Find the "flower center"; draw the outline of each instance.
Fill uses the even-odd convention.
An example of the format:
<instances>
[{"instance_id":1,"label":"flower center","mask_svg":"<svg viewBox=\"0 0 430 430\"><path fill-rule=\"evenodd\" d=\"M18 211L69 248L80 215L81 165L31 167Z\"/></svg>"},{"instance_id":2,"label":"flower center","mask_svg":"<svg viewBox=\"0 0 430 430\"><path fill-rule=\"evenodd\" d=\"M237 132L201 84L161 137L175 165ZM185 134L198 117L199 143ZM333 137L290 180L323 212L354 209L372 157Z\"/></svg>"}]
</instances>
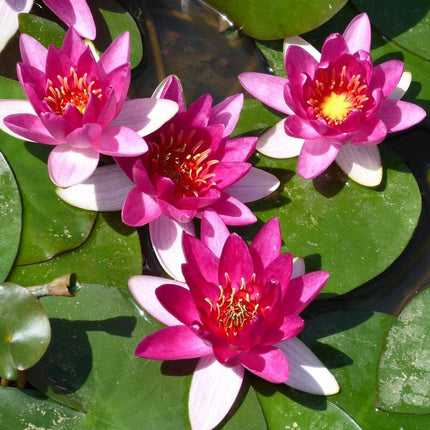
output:
<instances>
[{"instance_id":1,"label":"flower center","mask_svg":"<svg viewBox=\"0 0 430 430\"><path fill-rule=\"evenodd\" d=\"M210 306L210 310L212 317L220 329L229 338L236 336L241 330L252 322L260 311L260 306L258 300L260 295L252 293L242 277L240 289L232 288L229 275L226 272L226 287L219 286L220 290L220 295L215 305L207 298L206 299ZM254 274L250 282L251 286L256 279Z\"/></svg>"},{"instance_id":2,"label":"flower center","mask_svg":"<svg viewBox=\"0 0 430 430\"><path fill-rule=\"evenodd\" d=\"M176 186L175 194L176 198L193 197L198 197L204 194L212 187L216 185L215 178L215 173L212 172L213 166L217 164L220 160L211 159L211 148L203 150L204 140L198 140L195 138L196 130L193 130L186 135L182 129L178 133L172 122L167 133L160 132L158 141L148 140L149 150L146 156L150 163L152 170L160 175L171 179Z\"/></svg>"},{"instance_id":3,"label":"flower center","mask_svg":"<svg viewBox=\"0 0 430 430\"><path fill-rule=\"evenodd\" d=\"M313 108L313 113L317 119L323 120L330 126L336 126L342 123L353 110L362 110L364 102L369 99L366 94L367 85L362 83L360 74L354 75L348 80L346 76L346 66L343 66L339 76L335 68L331 68L331 73L325 69L318 69L312 90L310 99L306 102Z\"/></svg>"},{"instance_id":4,"label":"flower center","mask_svg":"<svg viewBox=\"0 0 430 430\"><path fill-rule=\"evenodd\" d=\"M71 66L68 78L58 75L57 77L59 85L55 86L49 78L47 84L48 82L47 96L44 98L53 112L62 117L68 104L72 104L78 109L80 113L84 113L90 98L90 95L93 94L100 99L103 97L102 91L97 85L96 81L93 80L89 82L87 73L80 77L78 75L76 71Z\"/></svg>"}]
</instances>

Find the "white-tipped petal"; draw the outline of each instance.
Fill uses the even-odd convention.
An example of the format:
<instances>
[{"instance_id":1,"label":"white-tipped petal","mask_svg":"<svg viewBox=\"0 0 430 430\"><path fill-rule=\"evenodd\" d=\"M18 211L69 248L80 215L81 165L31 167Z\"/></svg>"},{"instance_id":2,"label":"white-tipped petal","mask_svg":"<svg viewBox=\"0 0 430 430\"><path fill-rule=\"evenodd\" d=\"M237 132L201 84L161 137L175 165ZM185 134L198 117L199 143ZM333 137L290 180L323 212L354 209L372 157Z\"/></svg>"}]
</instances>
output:
<instances>
[{"instance_id":1,"label":"white-tipped petal","mask_svg":"<svg viewBox=\"0 0 430 430\"><path fill-rule=\"evenodd\" d=\"M286 134L284 126L285 119L283 119L267 130L263 134L259 136L256 149L264 155L274 158L281 159L294 157L299 155L304 141L305 140L293 137Z\"/></svg>"},{"instance_id":2,"label":"white-tipped petal","mask_svg":"<svg viewBox=\"0 0 430 430\"><path fill-rule=\"evenodd\" d=\"M100 211L118 211L122 209L126 197L129 192L134 186L132 182L116 164L98 167L90 178L79 184L66 188L57 187L56 192L60 198L73 206L87 210Z\"/></svg>"},{"instance_id":3,"label":"white-tipped petal","mask_svg":"<svg viewBox=\"0 0 430 430\"><path fill-rule=\"evenodd\" d=\"M321 53L312 45L299 36L294 36L284 39L283 46L283 55L285 59L286 52L289 46L298 46L302 48L308 52L311 55L319 62L321 58Z\"/></svg>"},{"instance_id":4,"label":"white-tipped petal","mask_svg":"<svg viewBox=\"0 0 430 430\"><path fill-rule=\"evenodd\" d=\"M182 272L181 265L186 262L182 247L182 234L184 231L189 234L195 236L194 221L183 223L178 222L163 215L162 215L149 223L149 229L151 242L155 253L160 264L167 274L178 281L185 282Z\"/></svg>"},{"instance_id":5,"label":"white-tipped petal","mask_svg":"<svg viewBox=\"0 0 430 430\"><path fill-rule=\"evenodd\" d=\"M136 301L139 305L156 319L164 324L168 326L178 325L183 324L178 320L163 307L156 296L155 291L159 286L166 284L173 284L188 288L186 284L179 282L156 276L142 275L137 275L129 278L128 283L129 290Z\"/></svg>"},{"instance_id":6,"label":"white-tipped petal","mask_svg":"<svg viewBox=\"0 0 430 430\"><path fill-rule=\"evenodd\" d=\"M335 161L344 172L352 179L359 184L370 187L379 185L382 179L383 173L379 149L377 145L365 146L346 144L341 147Z\"/></svg>"},{"instance_id":7,"label":"white-tipped petal","mask_svg":"<svg viewBox=\"0 0 430 430\"><path fill-rule=\"evenodd\" d=\"M280 184L280 182L277 177L263 170L252 167L246 175L237 182L224 191L234 197L243 203L253 202L268 196L278 188Z\"/></svg>"},{"instance_id":8,"label":"white-tipped petal","mask_svg":"<svg viewBox=\"0 0 430 430\"><path fill-rule=\"evenodd\" d=\"M143 137L159 129L162 125L173 117L178 112L178 104L172 100L153 98L142 98L138 99L131 99L126 101L121 111L111 124L113 126L123 126L128 127L137 132L142 137Z\"/></svg>"},{"instance_id":9,"label":"white-tipped petal","mask_svg":"<svg viewBox=\"0 0 430 430\"><path fill-rule=\"evenodd\" d=\"M244 369L242 366L229 367L224 366L215 359L213 355L209 355L201 358L198 363L194 372L191 384L188 405L190 422L193 430L210 430L217 426L227 414L231 408L240 390L243 381Z\"/></svg>"},{"instance_id":10,"label":"white-tipped petal","mask_svg":"<svg viewBox=\"0 0 430 430\"><path fill-rule=\"evenodd\" d=\"M412 79L412 75L409 71L404 71L396 87L392 92L387 98L391 99L400 100L404 95L408 89L411 83Z\"/></svg>"},{"instance_id":11,"label":"white-tipped petal","mask_svg":"<svg viewBox=\"0 0 430 430\"><path fill-rule=\"evenodd\" d=\"M14 35L18 29L19 24L18 21L18 17L19 13L28 13L33 5L33 0L2 0L0 3L0 52L2 51L8 42Z\"/></svg>"},{"instance_id":12,"label":"white-tipped petal","mask_svg":"<svg viewBox=\"0 0 430 430\"><path fill-rule=\"evenodd\" d=\"M5 100L0 100L0 129L6 133L18 139L23 139L23 137L15 133L8 128L4 123L4 119L8 116L14 114L19 114L26 113L36 115L36 114L31 104L28 100L12 99L8 100L4 99ZM30 139L25 139L28 141Z\"/></svg>"},{"instance_id":13,"label":"white-tipped petal","mask_svg":"<svg viewBox=\"0 0 430 430\"><path fill-rule=\"evenodd\" d=\"M340 389L336 380L332 374L306 345L296 337L288 340L276 345L286 356L289 364L290 374L286 384L291 387L311 394L320 395L332 395L338 393Z\"/></svg>"},{"instance_id":14,"label":"white-tipped petal","mask_svg":"<svg viewBox=\"0 0 430 430\"><path fill-rule=\"evenodd\" d=\"M293 269L292 273L291 278L295 278L301 276L305 274L305 262L303 258L301 257L295 257L293 260Z\"/></svg>"}]
</instances>

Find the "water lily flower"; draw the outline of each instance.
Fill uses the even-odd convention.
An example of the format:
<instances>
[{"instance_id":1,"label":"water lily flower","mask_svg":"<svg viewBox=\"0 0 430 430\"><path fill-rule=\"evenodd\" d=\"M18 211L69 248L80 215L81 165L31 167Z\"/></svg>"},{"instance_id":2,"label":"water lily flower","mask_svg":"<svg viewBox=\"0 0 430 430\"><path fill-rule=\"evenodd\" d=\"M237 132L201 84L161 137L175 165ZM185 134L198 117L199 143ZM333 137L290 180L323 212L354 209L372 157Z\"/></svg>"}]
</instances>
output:
<instances>
[{"instance_id":1,"label":"water lily flower","mask_svg":"<svg viewBox=\"0 0 430 430\"><path fill-rule=\"evenodd\" d=\"M62 21L72 28L81 36L88 39L93 40L96 35L96 29L90 8L85 0L44 0L44 2ZM5 0L0 2L0 53L19 28L18 15L21 13L29 13L35 0Z\"/></svg>"},{"instance_id":2,"label":"water lily flower","mask_svg":"<svg viewBox=\"0 0 430 430\"><path fill-rule=\"evenodd\" d=\"M68 29L61 49L51 45L47 49L29 35L22 34L20 38L20 49L23 62L17 65L18 76L28 100L0 100L0 128L16 137L55 146L48 157L48 171L53 182L58 186L67 187L83 181L93 173L99 162L100 154L119 157L140 155L149 149L142 137L157 129L177 111L178 107L174 101L149 98L127 100L127 94L130 82L129 41L128 31L119 35L97 61L91 50L73 29Z\"/></svg>"},{"instance_id":3,"label":"water lily flower","mask_svg":"<svg viewBox=\"0 0 430 430\"><path fill-rule=\"evenodd\" d=\"M201 430L213 428L225 417L238 395L246 369L260 377L274 383L286 383L294 388L314 394L325 395L336 394L340 389L334 377L313 353L296 336L302 329L304 322L299 314L322 289L329 276L325 271L293 274L293 258L291 254L281 254L281 237L278 219L274 218L263 226L249 247L238 234L230 234L220 218L213 213L203 215L202 222L201 240L186 234L182 237L186 261L182 268L187 284L156 277L142 275L130 277L129 289L140 306L157 319L168 326L144 338L138 345L135 352L136 356L156 360L199 359L192 379L189 396L189 415L192 428Z\"/></svg>"},{"instance_id":4,"label":"water lily flower","mask_svg":"<svg viewBox=\"0 0 430 430\"><path fill-rule=\"evenodd\" d=\"M411 74L404 72L404 63L394 59L375 66L370 55L371 29L368 16L363 12L352 20L342 35L337 33L331 34L324 42L321 53L298 36L284 40L284 59L287 78L259 73L243 73L239 77L242 86L257 99L288 116L261 136L257 148L263 154L276 158L285 158L299 155L297 166L298 174L307 179L314 178L326 170L334 160L351 179L369 187L378 185L383 177L379 151L376 145L384 140L387 134L406 129L420 122L426 115L423 109L411 103L399 100L405 93L411 80Z\"/></svg>"},{"instance_id":5,"label":"water lily flower","mask_svg":"<svg viewBox=\"0 0 430 430\"><path fill-rule=\"evenodd\" d=\"M243 94L233 95L212 108L212 98L209 94L203 95L186 110L179 80L175 76L170 76L155 90L154 97L175 101L179 106L179 112L158 130L145 137L150 149L143 156L115 158L117 163L126 174L121 177L114 166L104 167L104 172L96 175L84 183L70 189L58 190L60 197L73 205L88 209L104 210L117 208L122 210L122 219L125 224L136 227L148 224L152 244L160 264L168 274L177 279L182 279L181 265L184 261L181 243L182 230L194 235L194 218L200 218L205 211L215 211L227 225L245 225L255 222L256 218L245 203L265 197L279 186L279 180L267 172L254 168L246 161L254 150L258 138L254 137L229 138L237 123L243 102Z\"/></svg>"}]
</instances>

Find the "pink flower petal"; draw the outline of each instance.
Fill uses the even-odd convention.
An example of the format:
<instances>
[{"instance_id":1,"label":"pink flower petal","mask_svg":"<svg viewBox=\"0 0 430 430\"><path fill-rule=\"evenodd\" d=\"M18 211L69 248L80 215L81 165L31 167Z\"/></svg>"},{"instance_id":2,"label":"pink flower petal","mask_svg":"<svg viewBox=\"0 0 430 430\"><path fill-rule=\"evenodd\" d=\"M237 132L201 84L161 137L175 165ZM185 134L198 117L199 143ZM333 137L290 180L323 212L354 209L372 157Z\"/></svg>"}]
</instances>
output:
<instances>
[{"instance_id":1,"label":"pink flower petal","mask_svg":"<svg viewBox=\"0 0 430 430\"><path fill-rule=\"evenodd\" d=\"M426 116L426 111L417 105L399 100L385 99L378 113L378 117L385 123L388 132L395 132L403 130L413 126L422 121Z\"/></svg>"},{"instance_id":2,"label":"pink flower petal","mask_svg":"<svg viewBox=\"0 0 430 430\"><path fill-rule=\"evenodd\" d=\"M132 129L137 132L140 136L145 136L155 131L176 114L178 110L178 104L170 100L151 98L141 98L139 99L132 99L125 102L121 111L111 124L113 126L124 126Z\"/></svg>"},{"instance_id":3,"label":"pink flower petal","mask_svg":"<svg viewBox=\"0 0 430 430\"><path fill-rule=\"evenodd\" d=\"M202 215L200 233L202 242L219 258L220 256L226 240L229 235L229 232L226 226L217 213L211 210L205 210Z\"/></svg>"},{"instance_id":4,"label":"pink flower petal","mask_svg":"<svg viewBox=\"0 0 430 430\"><path fill-rule=\"evenodd\" d=\"M182 92L182 87L180 82L178 78L174 75L170 75L163 80L157 87L154 91L152 97L171 100L178 103L179 108L178 112L183 112L186 110Z\"/></svg>"},{"instance_id":5,"label":"pink flower petal","mask_svg":"<svg viewBox=\"0 0 430 430\"><path fill-rule=\"evenodd\" d=\"M393 91L397 86L402 76L404 67L404 63L398 60L391 60L380 64L374 67L372 73L372 77L371 84L372 88L382 88L384 97L388 97Z\"/></svg>"},{"instance_id":6,"label":"pink flower petal","mask_svg":"<svg viewBox=\"0 0 430 430\"><path fill-rule=\"evenodd\" d=\"M305 141L301 152L299 156L297 167L297 171L304 179L312 179L314 178L326 170L335 159L339 151L339 144L337 141L325 138L318 139L314 139Z\"/></svg>"},{"instance_id":7,"label":"pink flower petal","mask_svg":"<svg viewBox=\"0 0 430 430\"><path fill-rule=\"evenodd\" d=\"M290 46L286 52L285 59L285 64L287 75L290 81L294 83L301 79L304 75L308 75L313 78L315 70L318 64L317 60L306 50L298 46Z\"/></svg>"},{"instance_id":8,"label":"pink flower petal","mask_svg":"<svg viewBox=\"0 0 430 430\"><path fill-rule=\"evenodd\" d=\"M321 53L309 43L299 36L293 36L285 39L284 38L283 47L283 53L284 58L289 47L290 46L298 46L305 50L311 55L314 57L317 62L320 62L321 57Z\"/></svg>"},{"instance_id":9,"label":"pink flower petal","mask_svg":"<svg viewBox=\"0 0 430 430\"><path fill-rule=\"evenodd\" d=\"M28 13L33 5L33 0L18 0L10 1L12 0L0 1L0 52L2 51L8 42L14 35L18 29L18 13Z\"/></svg>"},{"instance_id":10,"label":"pink flower petal","mask_svg":"<svg viewBox=\"0 0 430 430\"><path fill-rule=\"evenodd\" d=\"M186 284L157 276L141 275L137 275L129 278L128 283L129 290L136 301L142 308L163 324L170 326L181 325L180 321L177 319L161 305L155 293L156 289L162 285L167 284L172 284L187 288Z\"/></svg>"},{"instance_id":11,"label":"pink flower petal","mask_svg":"<svg viewBox=\"0 0 430 430\"><path fill-rule=\"evenodd\" d=\"M19 113L15 114L9 115L3 119L2 125L3 123L2 129L8 133L20 139L52 145L57 145L61 143L50 134L46 129L39 117L35 115L27 113ZM18 102L15 107L19 105Z\"/></svg>"},{"instance_id":12,"label":"pink flower petal","mask_svg":"<svg viewBox=\"0 0 430 430\"><path fill-rule=\"evenodd\" d=\"M278 159L290 158L298 156L303 145L304 139L293 137L286 134L285 129L285 120L280 121L266 131L261 135L259 137L257 145L257 150L266 156Z\"/></svg>"},{"instance_id":13,"label":"pink flower petal","mask_svg":"<svg viewBox=\"0 0 430 430\"><path fill-rule=\"evenodd\" d=\"M187 288L173 284L166 284L159 287L155 292L158 299L162 306L183 324L189 326L193 326L200 322L200 316L190 291Z\"/></svg>"},{"instance_id":14,"label":"pink flower petal","mask_svg":"<svg viewBox=\"0 0 430 430\"><path fill-rule=\"evenodd\" d=\"M266 105L274 109L287 115L294 114L287 105L283 96L284 92L284 87L287 81L285 78L263 73L251 72L247 72L239 75L238 78L242 86L252 95Z\"/></svg>"},{"instance_id":15,"label":"pink flower petal","mask_svg":"<svg viewBox=\"0 0 430 430\"><path fill-rule=\"evenodd\" d=\"M273 218L266 222L254 238L249 248L251 256L255 265L258 262L262 269L266 268L273 260L280 256L281 247L282 241L280 227L278 218Z\"/></svg>"},{"instance_id":16,"label":"pink flower petal","mask_svg":"<svg viewBox=\"0 0 430 430\"><path fill-rule=\"evenodd\" d=\"M188 409L192 429L200 430L210 430L217 426L223 419L231 408L240 390L243 380L244 370L243 366L228 367L221 365L211 354L200 359L194 372L190 388Z\"/></svg>"},{"instance_id":17,"label":"pink flower petal","mask_svg":"<svg viewBox=\"0 0 430 430\"><path fill-rule=\"evenodd\" d=\"M90 10L87 4L86 0L64 0L60 1L56 0L44 0L45 4L69 26L74 28L82 37L92 40L96 37L96 31L95 24Z\"/></svg>"},{"instance_id":18,"label":"pink flower petal","mask_svg":"<svg viewBox=\"0 0 430 430\"><path fill-rule=\"evenodd\" d=\"M247 203L259 200L266 197L278 189L280 183L277 177L263 170L257 168L251 167L250 171L238 181L226 189L225 192L243 203Z\"/></svg>"},{"instance_id":19,"label":"pink flower petal","mask_svg":"<svg viewBox=\"0 0 430 430\"><path fill-rule=\"evenodd\" d=\"M51 152L48 158L48 169L51 180L59 187L68 187L84 181L94 172L98 164L99 158L99 154L91 148L74 148L67 144L63 144L55 147Z\"/></svg>"},{"instance_id":20,"label":"pink flower petal","mask_svg":"<svg viewBox=\"0 0 430 430\"><path fill-rule=\"evenodd\" d=\"M344 172L347 175L356 182L370 187L379 185L382 179L383 173L379 149L377 145L371 146L360 146L347 144L341 147L335 161Z\"/></svg>"},{"instance_id":21,"label":"pink flower petal","mask_svg":"<svg viewBox=\"0 0 430 430\"><path fill-rule=\"evenodd\" d=\"M243 104L243 94L237 94L227 98L212 108L212 110L208 125L215 124L220 124L224 125L224 129L223 138L229 137L234 130L238 121Z\"/></svg>"},{"instance_id":22,"label":"pink flower petal","mask_svg":"<svg viewBox=\"0 0 430 430\"><path fill-rule=\"evenodd\" d=\"M31 114L35 117L35 112L31 104L28 100L19 100L12 99L8 100L0 100L0 129L6 133L18 139L22 139L22 137L12 131L5 125L4 120L6 117L15 114Z\"/></svg>"},{"instance_id":23,"label":"pink flower petal","mask_svg":"<svg viewBox=\"0 0 430 430\"><path fill-rule=\"evenodd\" d=\"M144 338L138 345L135 351L136 356L149 359L160 360L177 360L201 357L211 353L212 349L203 342L188 326L181 325L170 326L160 330Z\"/></svg>"},{"instance_id":24,"label":"pink flower petal","mask_svg":"<svg viewBox=\"0 0 430 430\"><path fill-rule=\"evenodd\" d=\"M103 154L113 156L123 156L130 157L140 155L147 151L148 147L145 141L133 130L127 127L108 127L103 130L98 140L93 145L94 149Z\"/></svg>"},{"instance_id":25,"label":"pink flower petal","mask_svg":"<svg viewBox=\"0 0 430 430\"><path fill-rule=\"evenodd\" d=\"M47 54L47 50L42 44L32 37L24 33L20 35L19 41L21 57L23 62L32 66L40 71L45 72ZM0 4L8 3L7 1L5 2L0 2Z\"/></svg>"},{"instance_id":26,"label":"pink flower petal","mask_svg":"<svg viewBox=\"0 0 430 430\"><path fill-rule=\"evenodd\" d=\"M257 142L258 137L242 137L238 138L234 138L227 140L223 146L222 151L219 151L221 157L219 157L220 161L233 162L242 162L248 159L252 154L255 149Z\"/></svg>"},{"instance_id":27,"label":"pink flower petal","mask_svg":"<svg viewBox=\"0 0 430 430\"><path fill-rule=\"evenodd\" d=\"M256 221L256 217L249 208L234 197L226 194L227 193L222 193L220 199L215 203L210 206L212 210L216 211L220 216L224 223L228 225L245 225L253 223Z\"/></svg>"},{"instance_id":28,"label":"pink flower petal","mask_svg":"<svg viewBox=\"0 0 430 430\"><path fill-rule=\"evenodd\" d=\"M311 394L320 395L332 395L338 393L340 388L336 380L329 371L306 345L297 338L293 338L276 345L286 355L290 369L290 374L286 384L291 387Z\"/></svg>"},{"instance_id":29,"label":"pink flower petal","mask_svg":"<svg viewBox=\"0 0 430 430\"><path fill-rule=\"evenodd\" d=\"M287 359L281 350L274 346L260 346L252 349L242 357L241 364L250 371L260 377L270 382L277 383L283 383L287 381L289 374L289 367Z\"/></svg>"},{"instance_id":30,"label":"pink flower petal","mask_svg":"<svg viewBox=\"0 0 430 430\"><path fill-rule=\"evenodd\" d=\"M283 310L286 314L293 313L297 315L301 313L313 299L317 296L324 286L329 278L329 274L324 271L314 271L292 279L289 284L284 296Z\"/></svg>"},{"instance_id":31,"label":"pink flower petal","mask_svg":"<svg viewBox=\"0 0 430 430\"><path fill-rule=\"evenodd\" d=\"M156 200L152 197L142 192L138 188L134 187L129 193L126 198L122 211L122 221L127 225L135 227L144 225L152 221L161 215L161 210Z\"/></svg>"},{"instance_id":32,"label":"pink flower petal","mask_svg":"<svg viewBox=\"0 0 430 430\"><path fill-rule=\"evenodd\" d=\"M371 28L369 19L366 13L362 13L354 18L349 24L345 30L343 34L348 46L350 53L353 53L362 50L368 52L370 51L371 41Z\"/></svg>"},{"instance_id":33,"label":"pink flower petal","mask_svg":"<svg viewBox=\"0 0 430 430\"><path fill-rule=\"evenodd\" d=\"M378 144L384 140L387 134L387 130L386 126L383 121L378 118L374 116L362 124L361 125L356 132L350 142L356 145L365 146Z\"/></svg>"},{"instance_id":34,"label":"pink flower petal","mask_svg":"<svg viewBox=\"0 0 430 430\"><path fill-rule=\"evenodd\" d=\"M185 262L185 258L182 247L182 234L184 231L189 234L195 236L194 220L186 223L180 223L163 215L161 215L149 223L149 228L151 243L158 260L163 269L174 279L184 282L185 280L183 276L181 266Z\"/></svg>"},{"instance_id":35,"label":"pink flower petal","mask_svg":"<svg viewBox=\"0 0 430 430\"><path fill-rule=\"evenodd\" d=\"M57 188L56 193L60 198L73 206L88 210L97 211L118 211L122 209L126 197L134 185L119 167L114 164L98 167L95 171L88 179L83 182L67 188Z\"/></svg>"},{"instance_id":36,"label":"pink flower petal","mask_svg":"<svg viewBox=\"0 0 430 430\"><path fill-rule=\"evenodd\" d=\"M320 133L316 131L309 121L305 120L301 118L296 115L286 118L284 126L285 126L285 131L287 135L302 139L316 139L320 137Z\"/></svg>"}]
</instances>

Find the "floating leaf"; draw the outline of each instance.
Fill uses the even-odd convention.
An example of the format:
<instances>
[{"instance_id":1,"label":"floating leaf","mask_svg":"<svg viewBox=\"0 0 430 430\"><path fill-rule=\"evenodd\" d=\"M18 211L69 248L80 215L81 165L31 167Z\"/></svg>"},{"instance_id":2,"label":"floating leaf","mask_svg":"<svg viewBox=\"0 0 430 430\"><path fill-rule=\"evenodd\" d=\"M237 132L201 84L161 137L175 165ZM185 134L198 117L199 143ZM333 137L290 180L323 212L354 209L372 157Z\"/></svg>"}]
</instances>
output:
<instances>
[{"instance_id":1,"label":"floating leaf","mask_svg":"<svg viewBox=\"0 0 430 430\"><path fill-rule=\"evenodd\" d=\"M45 283L67 272L76 272L84 283L97 283L127 288L127 281L130 276L142 273L142 256L140 242L136 229L125 226L121 220L119 212L99 214L91 234L83 245L78 248L54 257L50 260L42 263L15 267L12 271L8 279L14 282L28 284Z\"/></svg>"},{"instance_id":2,"label":"floating leaf","mask_svg":"<svg viewBox=\"0 0 430 430\"><path fill-rule=\"evenodd\" d=\"M247 35L259 39L277 39L299 34L312 30L328 20L342 8L347 0L322 0L318 2L307 0L296 1L292 0L207 0L207 3L211 5L230 19Z\"/></svg>"},{"instance_id":3,"label":"floating leaf","mask_svg":"<svg viewBox=\"0 0 430 430\"><path fill-rule=\"evenodd\" d=\"M47 47L51 44L61 48L63 39L65 35L65 31L59 24L45 18L31 14L19 14L19 32L27 34L38 40L43 46Z\"/></svg>"},{"instance_id":4,"label":"floating leaf","mask_svg":"<svg viewBox=\"0 0 430 430\"><path fill-rule=\"evenodd\" d=\"M16 257L20 241L21 229L21 218L22 214L21 201L18 188L13 174L9 166L0 152L0 229L1 233L0 238L0 282L5 279L11 268Z\"/></svg>"},{"instance_id":5,"label":"floating leaf","mask_svg":"<svg viewBox=\"0 0 430 430\"><path fill-rule=\"evenodd\" d=\"M17 379L18 374L18 370L25 370L37 363L45 352L50 342L51 332L49 321L45 311L40 303L26 288L13 284L0 284L0 376L12 380Z\"/></svg>"},{"instance_id":6,"label":"floating leaf","mask_svg":"<svg viewBox=\"0 0 430 430\"><path fill-rule=\"evenodd\" d=\"M430 289L427 288L412 300L404 309L389 331L379 366L379 394L378 403L381 408L392 412L418 414L430 414L430 372L429 368L430 352L430 315L428 311L430 307Z\"/></svg>"}]
</instances>

